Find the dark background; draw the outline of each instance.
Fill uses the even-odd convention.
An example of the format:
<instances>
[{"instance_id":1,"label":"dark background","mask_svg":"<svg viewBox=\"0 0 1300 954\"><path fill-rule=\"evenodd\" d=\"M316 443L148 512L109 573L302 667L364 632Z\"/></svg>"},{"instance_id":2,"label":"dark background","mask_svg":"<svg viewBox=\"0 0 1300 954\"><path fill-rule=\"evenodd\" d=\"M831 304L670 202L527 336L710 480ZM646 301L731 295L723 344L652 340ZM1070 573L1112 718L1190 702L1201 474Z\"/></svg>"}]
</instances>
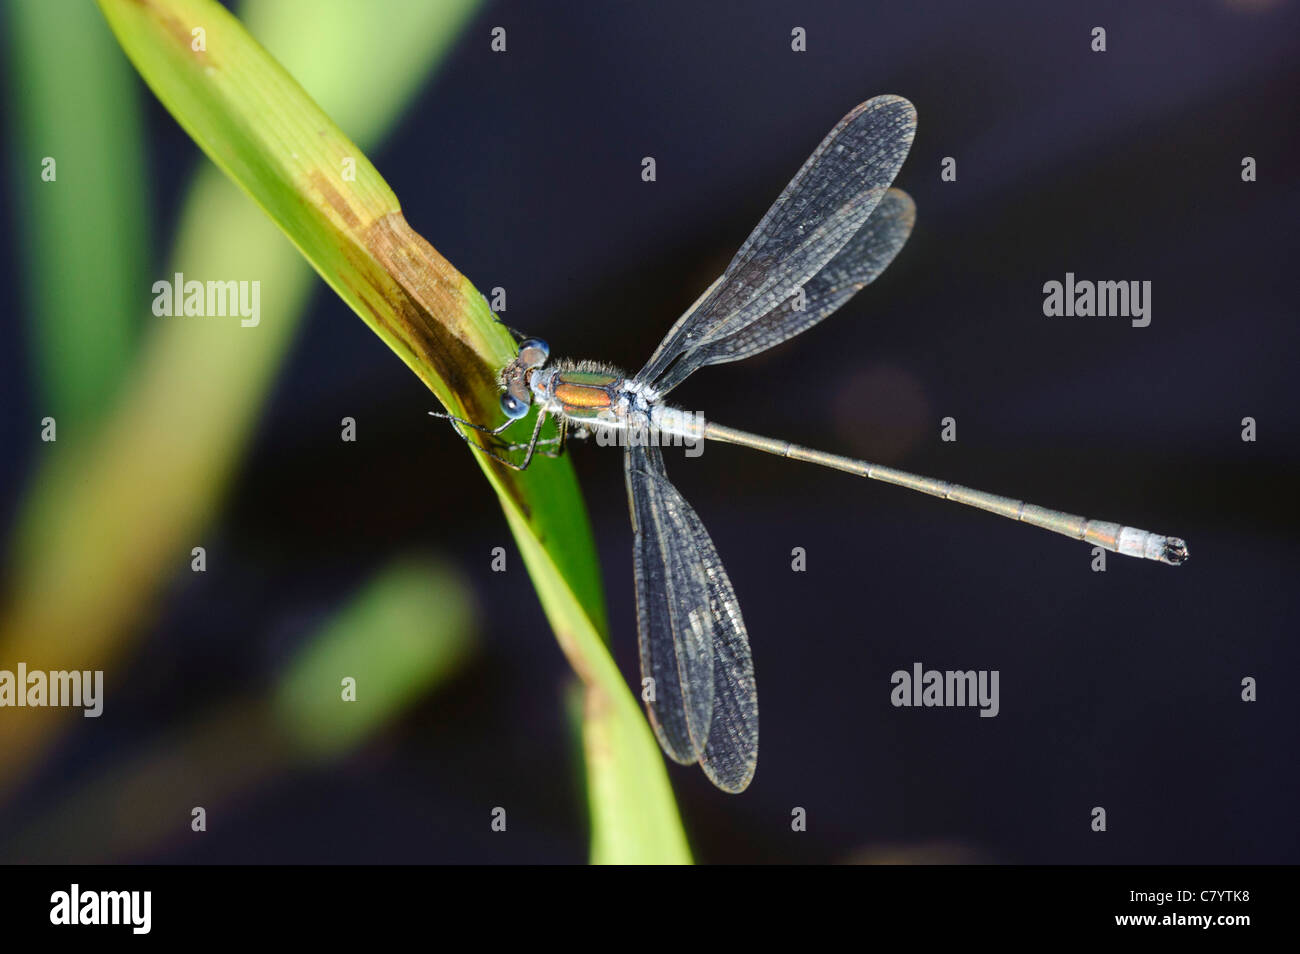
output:
<instances>
[{"instance_id":1,"label":"dark background","mask_svg":"<svg viewBox=\"0 0 1300 954\"><path fill-rule=\"evenodd\" d=\"M1180 570L1110 555L1107 573L1091 573L1088 547L903 491L719 445L693 461L668 453L669 473L712 532L748 620L763 710L759 773L743 797L722 795L695 769L669 767L688 833L700 861L984 860L1018 862L1297 862L1295 494L1298 465L1295 298L1300 17L1295 3L996 3L661 3L495 3L478 16L375 162L400 198L409 221L481 289L508 288L507 322L550 340L554 354L604 359L634 372L680 313L717 274L819 139L857 102L890 91L917 104L920 131L898 181L919 206L914 236L882 278L824 324L774 352L696 374L673 399L718 421L1088 515L1186 537L1193 559ZM587 822L563 696L571 678L493 497L461 443L426 417L431 395L323 284L215 529L228 555L201 586L172 586L107 726L77 727L0 819L0 832L19 826L96 764L129 753L232 693L265 686L291 640L400 548L437 549L472 578L485 619L484 648L471 667L362 752L329 770L292 772L226 808L220 839L177 836L125 861L583 861ZM603 562L615 654L629 679L637 679L630 531L619 455L593 444L573 450ZM928 668L1001 670L1001 713L891 707L890 674L919 660ZM1082 279L1152 281L1153 321L1044 318L1042 285L1070 271ZM191 168L206 159L150 96L150 160L160 221L169 224ZM0 396L13 419L32 413L18 321L3 323ZM9 525L35 448L10 440L0 475ZM336 423L345 413L367 422L364 442L341 446ZM18 309L14 257L6 253L0 303ZM490 806L510 806L510 837L491 835L485 820ZM509 54L490 53L489 29L507 27ZM490 549L508 549L512 572L490 573ZM939 441L940 418L957 418L958 442ZM1242 677L1258 679L1259 702L1240 702ZM789 51L794 25L807 28L808 53ZM958 181L940 182L941 157L957 158ZM790 572L792 547L807 548L808 572ZM1094 805L1108 809L1108 832L1089 830ZM808 810L808 832L790 832L792 807ZM1240 440L1242 417L1258 419L1258 442ZM657 158L658 182L640 181L644 155ZM1090 52L1095 25L1107 28L1108 52ZM394 483L416 487L415 503L383 492ZM1240 181L1245 155L1257 158L1258 182Z\"/></svg>"}]
</instances>

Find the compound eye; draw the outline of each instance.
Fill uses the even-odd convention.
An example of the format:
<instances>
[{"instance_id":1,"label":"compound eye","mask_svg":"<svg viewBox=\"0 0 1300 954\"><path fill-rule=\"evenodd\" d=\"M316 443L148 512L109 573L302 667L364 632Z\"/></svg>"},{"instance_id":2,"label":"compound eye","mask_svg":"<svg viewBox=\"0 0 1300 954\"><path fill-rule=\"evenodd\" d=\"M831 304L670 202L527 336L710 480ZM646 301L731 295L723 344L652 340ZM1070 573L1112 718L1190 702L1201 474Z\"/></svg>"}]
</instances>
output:
<instances>
[{"instance_id":1,"label":"compound eye","mask_svg":"<svg viewBox=\"0 0 1300 954\"><path fill-rule=\"evenodd\" d=\"M503 412L508 418L517 419L524 417L528 412L529 408L529 404L508 393L502 395L500 403Z\"/></svg>"},{"instance_id":2,"label":"compound eye","mask_svg":"<svg viewBox=\"0 0 1300 954\"><path fill-rule=\"evenodd\" d=\"M520 342L518 363L522 368L529 369L537 368L543 365L549 357L549 345L541 339L533 338Z\"/></svg>"}]
</instances>

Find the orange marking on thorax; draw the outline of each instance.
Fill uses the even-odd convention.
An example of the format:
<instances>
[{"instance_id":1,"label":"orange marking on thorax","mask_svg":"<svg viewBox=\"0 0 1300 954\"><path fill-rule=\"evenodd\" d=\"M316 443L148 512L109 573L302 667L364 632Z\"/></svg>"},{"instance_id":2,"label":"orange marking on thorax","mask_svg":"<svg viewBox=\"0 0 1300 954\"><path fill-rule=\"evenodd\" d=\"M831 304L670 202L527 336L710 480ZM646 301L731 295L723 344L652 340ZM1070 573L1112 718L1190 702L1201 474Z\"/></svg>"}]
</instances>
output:
<instances>
[{"instance_id":1,"label":"orange marking on thorax","mask_svg":"<svg viewBox=\"0 0 1300 954\"><path fill-rule=\"evenodd\" d=\"M611 397L608 391L603 388L564 382L556 385L553 391L554 397L564 405L583 408L605 408L611 406Z\"/></svg>"}]
</instances>

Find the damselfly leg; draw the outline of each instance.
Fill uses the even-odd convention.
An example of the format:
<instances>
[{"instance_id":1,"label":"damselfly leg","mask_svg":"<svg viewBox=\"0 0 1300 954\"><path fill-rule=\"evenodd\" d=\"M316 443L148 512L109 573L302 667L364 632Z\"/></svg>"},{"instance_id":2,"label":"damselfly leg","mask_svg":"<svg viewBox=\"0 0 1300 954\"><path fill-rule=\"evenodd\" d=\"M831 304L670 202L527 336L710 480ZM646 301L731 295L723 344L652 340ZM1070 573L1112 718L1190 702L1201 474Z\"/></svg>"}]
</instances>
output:
<instances>
[{"instance_id":1,"label":"damselfly leg","mask_svg":"<svg viewBox=\"0 0 1300 954\"><path fill-rule=\"evenodd\" d=\"M427 412L433 417L448 420L457 436L473 449L512 469L521 471L527 469L539 448L548 448L540 451L541 456L555 458L563 453L567 429L567 419L558 417L558 432L556 437L540 439L541 429L547 418L547 411L539 410L530 439L523 443L508 442L500 439L503 432L517 419L511 418L495 428L490 428L444 412ZM491 438L493 447L489 447L471 438L462 429L464 426ZM511 460L501 454L527 450L522 461Z\"/></svg>"}]
</instances>

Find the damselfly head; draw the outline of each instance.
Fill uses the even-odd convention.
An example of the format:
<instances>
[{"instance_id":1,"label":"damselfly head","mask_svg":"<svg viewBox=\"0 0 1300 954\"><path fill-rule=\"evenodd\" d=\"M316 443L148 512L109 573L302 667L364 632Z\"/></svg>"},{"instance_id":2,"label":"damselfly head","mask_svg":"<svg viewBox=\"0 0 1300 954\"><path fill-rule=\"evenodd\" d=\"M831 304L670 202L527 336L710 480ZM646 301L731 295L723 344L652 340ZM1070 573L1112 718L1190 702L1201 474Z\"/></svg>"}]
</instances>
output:
<instances>
[{"instance_id":1,"label":"damselfly head","mask_svg":"<svg viewBox=\"0 0 1300 954\"><path fill-rule=\"evenodd\" d=\"M531 372L543 366L549 358L549 345L543 340L534 338L521 341L517 357L502 370L501 383L505 390L500 402L503 413L510 419L519 419L527 414L532 401L532 395L528 380Z\"/></svg>"}]
</instances>

